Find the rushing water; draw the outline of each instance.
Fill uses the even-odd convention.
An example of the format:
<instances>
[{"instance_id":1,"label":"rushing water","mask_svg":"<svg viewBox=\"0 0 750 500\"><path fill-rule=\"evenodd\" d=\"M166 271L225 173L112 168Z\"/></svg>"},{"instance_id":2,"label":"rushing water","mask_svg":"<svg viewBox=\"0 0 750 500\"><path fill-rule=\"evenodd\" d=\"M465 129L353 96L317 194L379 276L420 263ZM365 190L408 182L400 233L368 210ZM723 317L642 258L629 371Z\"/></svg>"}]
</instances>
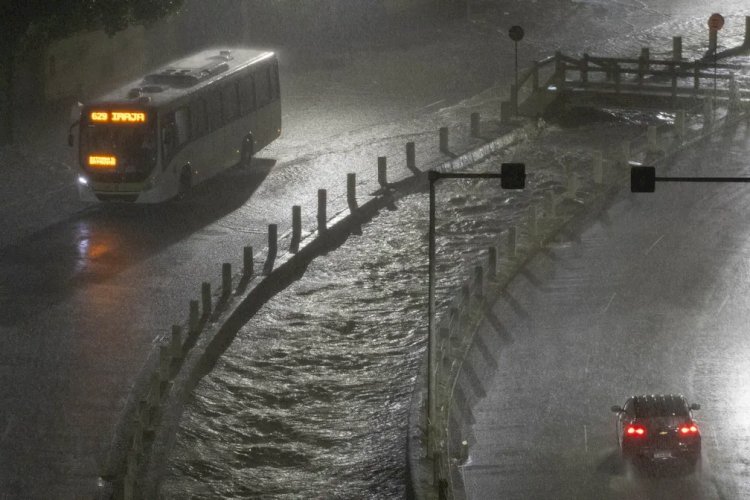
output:
<instances>
[{"instance_id":1,"label":"rushing water","mask_svg":"<svg viewBox=\"0 0 750 500\"><path fill-rule=\"evenodd\" d=\"M426 337L427 248L427 194L423 192L400 199L397 210L385 211L337 250L311 263L303 278L274 298L247 323L210 373L198 385L186 407L160 494L166 498L402 498L405 491L405 448L408 411L415 375L424 353ZM502 191L494 181L442 181L438 189L438 312L445 308L448 300L486 247L497 243L500 233L515 221L529 201L551 190L561 191L565 171L577 172L586 190L592 150L613 150L622 140L642 132L642 123L659 119L633 113L625 121L590 124L574 130L551 129L524 146L500 154L474 167L478 171L497 170L502 161L525 161L529 177L525 192ZM685 57L698 57L705 43L698 34L704 21L697 18L666 23L619 44L605 43L596 53L631 54L638 46L662 47L651 54L667 56L671 34L685 34ZM742 34L735 18L723 41L728 46L741 42Z\"/></svg>"},{"instance_id":2,"label":"rushing water","mask_svg":"<svg viewBox=\"0 0 750 500\"><path fill-rule=\"evenodd\" d=\"M422 357L426 339L427 245L427 195L421 192L398 201L398 209L384 212L337 250L312 262L303 278L276 297L245 326L211 373L201 381L184 413L162 493L165 498L247 498L403 498L405 489L405 448L408 408L416 371ZM584 183L592 149L637 131L636 127L611 123L597 127L597 139L591 140L591 132L551 130L525 147L493 157L476 167L477 171L497 171L501 161L524 160L529 171L526 191L501 191L496 181L442 181L438 186L437 310L441 311L486 247L496 243L502 231L511 225L531 199L549 190L561 190L565 169L579 172Z\"/></svg>"}]
</instances>

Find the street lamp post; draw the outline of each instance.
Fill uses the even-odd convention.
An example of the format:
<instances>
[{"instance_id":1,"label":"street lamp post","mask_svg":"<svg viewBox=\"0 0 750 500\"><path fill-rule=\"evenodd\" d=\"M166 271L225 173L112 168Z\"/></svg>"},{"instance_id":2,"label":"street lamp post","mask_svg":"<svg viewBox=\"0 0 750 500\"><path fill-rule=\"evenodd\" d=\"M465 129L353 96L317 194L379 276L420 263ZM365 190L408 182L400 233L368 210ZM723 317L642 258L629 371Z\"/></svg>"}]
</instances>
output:
<instances>
[{"instance_id":1,"label":"street lamp post","mask_svg":"<svg viewBox=\"0 0 750 500\"><path fill-rule=\"evenodd\" d=\"M428 382L427 406L428 426L427 432L428 444L428 455L431 459L436 451L435 434L435 429L437 418L436 382L437 370L437 343L434 326L434 320L435 302L434 298L435 278L435 183L441 179L475 179L500 178L502 189L523 189L525 185L525 165L521 163L502 163L500 173L449 173L432 170L428 171L429 188L428 275Z\"/></svg>"}]
</instances>

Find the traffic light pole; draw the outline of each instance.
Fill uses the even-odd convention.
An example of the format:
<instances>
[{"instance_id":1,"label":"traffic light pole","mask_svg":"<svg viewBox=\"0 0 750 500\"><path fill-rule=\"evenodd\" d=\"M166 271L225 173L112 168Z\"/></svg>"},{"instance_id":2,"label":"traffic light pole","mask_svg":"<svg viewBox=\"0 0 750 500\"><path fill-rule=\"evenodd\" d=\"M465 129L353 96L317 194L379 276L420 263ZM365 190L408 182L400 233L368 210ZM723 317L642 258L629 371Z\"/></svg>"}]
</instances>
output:
<instances>
[{"instance_id":1,"label":"traffic light pole","mask_svg":"<svg viewBox=\"0 0 750 500\"><path fill-rule=\"evenodd\" d=\"M651 166L635 166L631 168L631 192L655 192L655 182L682 182L705 183L746 183L750 182L750 177L717 177L711 176L681 177L655 176L655 167Z\"/></svg>"},{"instance_id":2,"label":"traffic light pole","mask_svg":"<svg viewBox=\"0 0 750 500\"><path fill-rule=\"evenodd\" d=\"M435 434L437 419L437 379L437 367L438 349L434 323L435 301L434 297L435 293L435 218L436 205L435 200L435 183L441 179L501 179L501 187L505 189L523 189L525 185L525 165L521 163L503 163L501 167L501 173L455 173L440 172L433 170L428 171L429 189L428 276L428 331L427 348L428 354L427 421L428 457L433 458L436 451Z\"/></svg>"}]
</instances>

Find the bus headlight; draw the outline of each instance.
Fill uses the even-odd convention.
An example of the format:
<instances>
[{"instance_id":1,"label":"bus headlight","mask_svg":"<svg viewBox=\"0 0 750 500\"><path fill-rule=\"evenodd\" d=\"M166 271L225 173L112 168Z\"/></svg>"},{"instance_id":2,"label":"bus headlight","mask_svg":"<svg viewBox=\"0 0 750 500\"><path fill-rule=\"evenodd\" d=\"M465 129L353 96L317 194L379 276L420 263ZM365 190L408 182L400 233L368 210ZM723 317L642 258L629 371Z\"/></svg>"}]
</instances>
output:
<instances>
[{"instance_id":1,"label":"bus headlight","mask_svg":"<svg viewBox=\"0 0 750 500\"><path fill-rule=\"evenodd\" d=\"M81 175L79 175L78 180L79 184L84 185L84 186L88 185L88 179L85 177Z\"/></svg>"}]
</instances>

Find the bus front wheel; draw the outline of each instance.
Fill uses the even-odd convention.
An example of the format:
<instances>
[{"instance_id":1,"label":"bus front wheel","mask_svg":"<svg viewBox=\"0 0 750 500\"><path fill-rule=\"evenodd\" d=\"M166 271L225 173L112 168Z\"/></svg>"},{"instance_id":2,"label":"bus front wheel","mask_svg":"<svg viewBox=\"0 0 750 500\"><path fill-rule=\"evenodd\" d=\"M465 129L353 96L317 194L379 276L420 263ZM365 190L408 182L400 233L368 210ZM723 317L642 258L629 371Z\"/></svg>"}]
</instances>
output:
<instances>
[{"instance_id":1,"label":"bus front wheel","mask_svg":"<svg viewBox=\"0 0 750 500\"><path fill-rule=\"evenodd\" d=\"M252 159L254 152L254 141L252 135L247 135L243 141L241 151L240 166L248 169L251 165Z\"/></svg>"}]
</instances>

